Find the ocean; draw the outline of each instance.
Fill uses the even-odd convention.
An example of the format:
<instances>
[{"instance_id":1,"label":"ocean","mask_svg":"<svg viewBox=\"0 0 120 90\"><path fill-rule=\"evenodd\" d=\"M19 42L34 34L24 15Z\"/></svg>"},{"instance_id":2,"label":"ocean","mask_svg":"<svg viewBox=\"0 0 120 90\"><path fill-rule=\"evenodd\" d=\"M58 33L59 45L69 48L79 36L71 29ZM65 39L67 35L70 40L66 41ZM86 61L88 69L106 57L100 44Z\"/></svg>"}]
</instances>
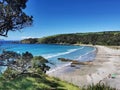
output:
<instances>
[{"instance_id":1,"label":"ocean","mask_svg":"<svg viewBox=\"0 0 120 90\"><path fill-rule=\"evenodd\" d=\"M27 51L31 53L35 56L39 56L39 55L44 57L44 58L48 59L49 62L53 64L48 64L51 68L52 69L57 67L61 67L69 64L65 62L61 62L61 61L57 59L60 58L65 58L74 60L85 61L89 61L94 59L95 55L95 48L87 46L81 46L65 45L49 44L23 44L17 43L19 44L15 43L0 43L0 53L1 53L3 49L9 51L14 51L18 53L23 53ZM0 66L0 70L4 70L4 67Z\"/></svg>"}]
</instances>

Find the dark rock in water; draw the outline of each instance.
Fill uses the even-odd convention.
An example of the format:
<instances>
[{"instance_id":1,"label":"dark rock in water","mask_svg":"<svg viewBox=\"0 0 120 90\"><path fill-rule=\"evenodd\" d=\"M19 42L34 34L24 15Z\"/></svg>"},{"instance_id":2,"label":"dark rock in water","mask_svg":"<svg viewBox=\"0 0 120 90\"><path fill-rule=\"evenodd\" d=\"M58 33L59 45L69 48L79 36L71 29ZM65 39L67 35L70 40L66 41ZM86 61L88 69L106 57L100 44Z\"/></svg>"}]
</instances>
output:
<instances>
[{"instance_id":1,"label":"dark rock in water","mask_svg":"<svg viewBox=\"0 0 120 90\"><path fill-rule=\"evenodd\" d=\"M58 58L58 60L65 62L69 62L74 61L69 59L63 58Z\"/></svg>"},{"instance_id":2,"label":"dark rock in water","mask_svg":"<svg viewBox=\"0 0 120 90\"><path fill-rule=\"evenodd\" d=\"M92 65L94 63L92 61L88 61L82 62L75 60L68 59L64 58L58 58L58 60L65 62L72 62L71 65L73 67L76 65Z\"/></svg>"},{"instance_id":3,"label":"dark rock in water","mask_svg":"<svg viewBox=\"0 0 120 90\"><path fill-rule=\"evenodd\" d=\"M75 64L71 64L71 67L76 67L76 65Z\"/></svg>"},{"instance_id":4,"label":"dark rock in water","mask_svg":"<svg viewBox=\"0 0 120 90\"><path fill-rule=\"evenodd\" d=\"M76 65L74 64L79 65L93 65L93 62L91 61L82 62L76 61L72 61L71 65L72 64Z\"/></svg>"}]
</instances>

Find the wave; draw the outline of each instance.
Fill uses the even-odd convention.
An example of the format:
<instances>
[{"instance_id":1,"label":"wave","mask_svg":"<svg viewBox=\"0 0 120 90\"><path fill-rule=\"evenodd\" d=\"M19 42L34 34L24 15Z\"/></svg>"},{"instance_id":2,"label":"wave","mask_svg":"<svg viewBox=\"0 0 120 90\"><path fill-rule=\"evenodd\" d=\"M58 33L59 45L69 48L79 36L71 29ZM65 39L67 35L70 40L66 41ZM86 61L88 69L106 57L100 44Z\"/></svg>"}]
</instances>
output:
<instances>
[{"instance_id":1,"label":"wave","mask_svg":"<svg viewBox=\"0 0 120 90\"><path fill-rule=\"evenodd\" d=\"M67 63L61 66L57 66L53 69L50 70L45 73L48 74L61 69L70 65L71 65L72 62L68 62L70 63ZM80 58L84 57L89 54L91 53L91 54L95 52L96 52L96 48L93 49L93 50L85 54L80 56L77 60L82 60ZM82 48L84 48L83 46ZM79 50L78 48L77 50Z\"/></svg>"},{"instance_id":2,"label":"wave","mask_svg":"<svg viewBox=\"0 0 120 90\"><path fill-rule=\"evenodd\" d=\"M57 66L53 69L50 70L45 73L48 74L61 69L67 66L71 65L71 62L68 63L61 66Z\"/></svg>"},{"instance_id":3,"label":"wave","mask_svg":"<svg viewBox=\"0 0 120 90\"><path fill-rule=\"evenodd\" d=\"M71 53L84 48L85 47L80 47L82 48L74 49L70 49L66 52L59 53L55 54L48 54L42 55L43 57L47 59L59 56Z\"/></svg>"},{"instance_id":4,"label":"wave","mask_svg":"<svg viewBox=\"0 0 120 90\"><path fill-rule=\"evenodd\" d=\"M95 55L92 53L96 52L96 48L93 49L93 50L86 53L77 58L78 61L81 61L83 57L87 57L87 55L91 54ZM89 56L89 60L93 60L94 57L92 57L90 58Z\"/></svg>"}]
</instances>

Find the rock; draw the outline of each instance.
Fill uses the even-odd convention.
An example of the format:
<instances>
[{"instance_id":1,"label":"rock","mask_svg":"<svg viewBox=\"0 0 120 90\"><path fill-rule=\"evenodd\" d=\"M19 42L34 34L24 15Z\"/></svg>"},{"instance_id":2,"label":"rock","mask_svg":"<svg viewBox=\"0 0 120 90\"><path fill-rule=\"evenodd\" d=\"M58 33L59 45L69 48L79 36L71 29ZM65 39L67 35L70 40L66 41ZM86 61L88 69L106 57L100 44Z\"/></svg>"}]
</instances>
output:
<instances>
[{"instance_id":1,"label":"rock","mask_svg":"<svg viewBox=\"0 0 120 90\"><path fill-rule=\"evenodd\" d=\"M65 62L72 62L71 65L73 67L76 65L93 65L93 63L94 62L90 61L81 62L77 60L73 60L64 58L58 58L58 60Z\"/></svg>"},{"instance_id":2,"label":"rock","mask_svg":"<svg viewBox=\"0 0 120 90\"><path fill-rule=\"evenodd\" d=\"M69 62L73 61L73 60L62 58L58 58L58 60L65 62Z\"/></svg>"},{"instance_id":3,"label":"rock","mask_svg":"<svg viewBox=\"0 0 120 90\"><path fill-rule=\"evenodd\" d=\"M72 64L77 65L93 65L93 62L91 61L82 62L76 61L72 61L71 65Z\"/></svg>"}]
</instances>

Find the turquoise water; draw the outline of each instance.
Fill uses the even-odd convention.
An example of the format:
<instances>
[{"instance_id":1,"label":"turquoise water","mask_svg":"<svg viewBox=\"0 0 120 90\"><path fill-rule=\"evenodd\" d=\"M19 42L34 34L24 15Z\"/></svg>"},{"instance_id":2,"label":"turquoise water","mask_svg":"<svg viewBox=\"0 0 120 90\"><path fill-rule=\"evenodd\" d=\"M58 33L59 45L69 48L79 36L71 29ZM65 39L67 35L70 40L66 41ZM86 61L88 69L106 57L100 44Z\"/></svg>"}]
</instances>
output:
<instances>
[{"instance_id":1,"label":"turquoise water","mask_svg":"<svg viewBox=\"0 0 120 90\"><path fill-rule=\"evenodd\" d=\"M62 62L57 59L60 58L65 58L77 60L84 61L91 60L93 59L95 55L94 52L95 48L91 47L84 46L80 46L64 45L48 44L12 44L8 43L10 44L1 44L0 47L0 52L4 49L10 51L14 51L18 53L22 53L27 51L32 53L34 56L38 56L40 55L47 59L52 63L53 63L52 65L48 64L52 67L59 66L67 63L63 62Z\"/></svg>"}]
</instances>

